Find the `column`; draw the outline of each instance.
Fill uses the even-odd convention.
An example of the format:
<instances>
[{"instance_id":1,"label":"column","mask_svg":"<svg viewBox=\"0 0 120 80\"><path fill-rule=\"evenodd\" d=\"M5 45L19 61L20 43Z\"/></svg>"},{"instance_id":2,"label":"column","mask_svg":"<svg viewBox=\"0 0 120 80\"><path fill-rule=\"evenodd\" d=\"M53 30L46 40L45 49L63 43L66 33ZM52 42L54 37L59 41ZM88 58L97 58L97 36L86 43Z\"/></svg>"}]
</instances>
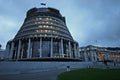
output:
<instances>
[{"instance_id":1,"label":"column","mask_svg":"<svg viewBox=\"0 0 120 80\"><path fill-rule=\"evenodd\" d=\"M40 38L40 50L39 48L40 56L39 56L41 59L42 55L42 38Z\"/></svg>"},{"instance_id":2,"label":"column","mask_svg":"<svg viewBox=\"0 0 120 80\"><path fill-rule=\"evenodd\" d=\"M21 60L23 56L23 45L22 47L21 56Z\"/></svg>"},{"instance_id":3,"label":"column","mask_svg":"<svg viewBox=\"0 0 120 80\"><path fill-rule=\"evenodd\" d=\"M79 45L77 45L77 52L78 56L76 57L80 58L81 56L79 50Z\"/></svg>"},{"instance_id":4,"label":"column","mask_svg":"<svg viewBox=\"0 0 120 80\"><path fill-rule=\"evenodd\" d=\"M59 59L61 56L61 42L59 40Z\"/></svg>"},{"instance_id":5,"label":"column","mask_svg":"<svg viewBox=\"0 0 120 80\"><path fill-rule=\"evenodd\" d=\"M14 42L12 42L10 52L10 58L12 59L14 47Z\"/></svg>"},{"instance_id":6,"label":"column","mask_svg":"<svg viewBox=\"0 0 120 80\"><path fill-rule=\"evenodd\" d=\"M97 56L95 50L94 53L95 61L97 61Z\"/></svg>"},{"instance_id":7,"label":"column","mask_svg":"<svg viewBox=\"0 0 120 80\"><path fill-rule=\"evenodd\" d=\"M77 59L79 55L78 52L78 45L76 43L76 57Z\"/></svg>"},{"instance_id":8,"label":"column","mask_svg":"<svg viewBox=\"0 0 120 80\"><path fill-rule=\"evenodd\" d=\"M6 51L6 58L9 58L10 52L10 44L7 44Z\"/></svg>"},{"instance_id":9,"label":"column","mask_svg":"<svg viewBox=\"0 0 120 80\"><path fill-rule=\"evenodd\" d=\"M86 63L88 61L88 57L87 52L85 47L84 50L84 56Z\"/></svg>"},{"instance_id":10,"label":"column","mask_svg":"<svg viewBox=\"0 0 120 80\"><path fill-rule=\"evenodd\" d=\"M30 51L31 39L29 38L28 44L28 48L27 59L31 58L30 57Z\"/></svg>"},{"instance_id":11,"label":"column","mask_svg":"<svg viewBox=\"0 0 120 80\"><path fill-rule=\"evenodd\" d=\"M91 61L94 61L94 52L92 51L90 51L91 57Z\"/></svg>"},{"instance_id":12,"label":"column","mask_svg":"<svg viewBox=\"0 0 120 80\"><path fill-rule=\"evenodd\" d=\"M29 57L31 60L32 56L32 46L33 44L31 40L30 49L30 53Z\"/></svg>"},{"instance_id":13,"label":"column","mask_svg":"<svg viewBox=\"0 0 120 80\"><path fill-rule=\"evenodd\" d=\"M70 40L68 44L69 46L69 56L71 59L71 45Z\"/></svg>"},{"instance_id":14,"label":"column","mask_svg":"<svg viewBox=\"0 0 120 80\"><path fill-rule=\"evenodd\" d=\"M67 56L66 54L67 58L69 58L69 45L66 41L66 45L67 49L66 47Z\"/></svg>"},{"instance_id":15,"label":"column","mask_svg":"<svg viewBox=\"0 0 120 80\"><path fill-rule=\"evenodd\" d=\"M107 52L103 52L105 53L104 60L108 60L108 53Z\"/></svg>"},{"instance_id":16,"label":"column","mask_svg":"<svg viewBox=\"0 0 120 80\"><path fill-rule=\"evenodd\" d=\"M14 52L15 50L14 55L14 59L17 59L17 47L14 47Z\"/></svg>"},{"instance_id":17,"label":"column","mask_svg":"<svg viewBox=\"0 0 120 80\"><path fill-rule=\"evenodd\" d=\"M64 55L63 57L64 52L63 47L63 39L61 39L61 56L63 59Z\"/></svg>"},{"instance_id":18,"label":"column","mask_svg":"<svg viewBox=\"0 0 120 80\"><path fill-rule=\"evenodd\" d=\"M21 46L21 40L19 40L18 47L17 55L17 59L19 59Z\"/></svg>"},{"instance_id":19,"label":"column","mask_svg":"<svg viewBox=\"0 0 120 80\"><path fill-rule=\"evenodd\" d=\"M51 49L50 56L52 59L53 55L53 38L51 38Z\"/></svg>"},{"instance_id":20,"label":"column","mask_svg":"<svg viewBox=\"0 0 120 80\"><path fill-rule=\"evenodd\" d=\"M76 48L76 44L74 42L74 51L75 59L77 57Z\"/></svg>"}]
</instances>

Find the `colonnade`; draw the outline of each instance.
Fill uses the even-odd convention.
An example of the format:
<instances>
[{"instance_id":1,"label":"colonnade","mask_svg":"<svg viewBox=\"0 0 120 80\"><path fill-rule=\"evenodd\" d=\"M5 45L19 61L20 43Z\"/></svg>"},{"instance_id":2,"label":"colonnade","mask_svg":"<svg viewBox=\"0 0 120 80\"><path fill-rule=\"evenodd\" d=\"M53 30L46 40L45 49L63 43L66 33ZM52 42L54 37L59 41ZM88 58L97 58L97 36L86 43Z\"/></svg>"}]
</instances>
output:
<instances>
[{"instance_id":1,"label":"colonnade","mask_svg":"<svg viewBox=\"0 0 120 80\"><path fill-rule=\"evenodd\" d=\"M78 43L63 39L59 39L59 45L60 43L59 52L60 57L59 58L79 58L80 56L79 52L79 48ZM22 46L26 44L23 44L23 38L22 40L20 39L16 41L14 41L14 40L8 44L7 45L7 49L6 49L8 53L9 51L9 58L12 59L22 59L23 57L24 47ZM32 38L28 38L27 41L27 46L28 44L27 48L27 52L26 55L27 55L26 59L31 59L32 58L32 54L35 54L31 52L33 51L32 50L31 46L32 42ZM50 58L55 58L53 51L53 48L54 44L53 46L54 38L50 38ZM43 39L41 38L39 38L39 56L36 58L42 58L43 56L42 55L46 53L42 53L42 43ZM69 51L65 54L68 56L65 57L64 55L65 55L64 45L66 44L64 42L66 41L67 46L68 44L67 51Z\"/></svg>"},{"instance_id":2,"label":"colonnade","mask_svg":"<svg viewBox=\"0 0 120 80\"><path fill-rule=\"evenodd\" d=\"M83 52L84 56L83 59L84 57L84 61L87 61L85 62L90 61L94 62L99 61L105 61L103 60L112 61L116 61L114 60L119 61L120 61L119 56L120 58L120 52L115 51L117 52L109 51L105 51L91 50L86 50L86 49L85 47Z\"/></svg>"}]
</instances>

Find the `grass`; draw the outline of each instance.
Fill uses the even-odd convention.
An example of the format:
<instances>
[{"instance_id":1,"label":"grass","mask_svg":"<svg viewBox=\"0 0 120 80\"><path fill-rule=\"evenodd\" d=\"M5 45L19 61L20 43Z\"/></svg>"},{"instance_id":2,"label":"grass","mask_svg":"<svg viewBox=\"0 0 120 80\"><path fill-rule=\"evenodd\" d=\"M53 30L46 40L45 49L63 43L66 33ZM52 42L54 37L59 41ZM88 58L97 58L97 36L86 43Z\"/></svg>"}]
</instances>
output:
<instances>
[{"instance_id":1,"label":"grass","mask_svg":"<svg viewBox=\"0 0 120 80\"><path fill-rule=\"evenodd\" d=\"M87 69L83 69L75 70L67 72L62 73L59 75L58 76L59 79L62 80L120 80L120 69L93 69L89 68Z\"/></svg>"}]
</instances>

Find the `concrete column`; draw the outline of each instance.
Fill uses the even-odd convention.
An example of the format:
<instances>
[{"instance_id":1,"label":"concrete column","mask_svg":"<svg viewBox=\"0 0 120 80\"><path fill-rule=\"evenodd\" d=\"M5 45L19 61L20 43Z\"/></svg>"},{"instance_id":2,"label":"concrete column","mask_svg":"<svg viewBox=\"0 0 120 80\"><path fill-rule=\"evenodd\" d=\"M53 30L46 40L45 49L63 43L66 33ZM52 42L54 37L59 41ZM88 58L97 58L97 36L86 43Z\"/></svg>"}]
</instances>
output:
<instances>
[{"instance_id":1,"label":"concrete column","mask_svg":"<svg viewBox=\"0 0 120 80\"><path fill-rule=\"evenodd\" d=\"M64 55L63 57L64 52L63 47L63 39L61 39L61 56L63 59Z\"/></svg>"},{"instance_id":2,"label":"concrete column","mask_svg":"<svg viewBox=\"0 0 120 80\"><path fill-rule=\"evenodd\" d=\"M96 52L95 50L94 53L95 61L97 61L97 57Z\"/></svg>"},{"instance_id":3,"label":"concrete column","mask_svg":"<svg viewBox=\"0 0 120 80\"><path fill-rule=\"evenodd\" d=\"M79 44L77 47L77 52L78 56L76 57L80 58L81 56L79 50Z\"/></svg>"},{"instance_id":4,"label":"concrete column","mask_svg":"<svg viewBox=\"0 0 120 80\"><path fill-rule=\"evenodd\" d=\"M30 51L31 39L29 38L28 44L28 48L27 59L31 58L30 57Z\"/></svg>"},{"instance_id":5,"label":"concrete column","mask_svg":"<svg viewBox=\"0 0 120 80\"><path fill-rule=\"evenodd\" d=\"M22 47L21 56L21 60L23 56L23 45Z\"/></svg>"},{"instance_id":6,"label":"concrete column","mask_svg":"<svg viewBox=\"0 0 120 80\"><path fill-rule=\"evenodd\" d=\"M17 59L17 47L14 47L15 52L14 53L14 59Z\"/></svg>"},{"instance_id":7,"label":"concrete column","mask_svg":"<svg viewBox=\"0 0 120 80\"><path fill-rule=\"evenodd\" d=\"M9 58L10 52L10 44L7 44L6 49L6 58Z\"/></svg>"},{"instance_id":8,"label":"concrete column","mask_svg":"<svg viewBox=\"0 0 120 80\"><path fill-rule=\"evenodd\" d=\"M94 61L94 52L92 51L90 51L91 57L91 61Z\"/></svg>"},{"instance_id":9,"label":"concrete column","mask_svg":"<svg viewBox=\"0 0 120 80\"><path fill-rule=\"evenodd\" d=\"M21 46L21 40L19 40L18 47L17 55L17 59L19 59Z\"/></svg>"},{"instance_id":10,"label":"concrete column","mask_svg":"<svg viewBox=\"0 0 120 80\"><path fill-rule=\"evenodd\" d=\"M29 57L31 60L32 56L32 46L33 44L31 40L30 47L30 52Z\"/></svg>"},{"instance_id":11,"label":"concrete column","mask_svg":"<svg viewBox=\"0 0 120 80\"><path fill-rule=\"evenodd\" d=\"M75 59L77 57L76 48L76 44L74 42L74 51Z\"/></svg>"},{"instance_id":12,"label":"concrete column","mask_svg":"<svg viewBox=\"0 0 120 80\"><path fill-rule=\"evenodd\" d=\"M42 55L42 38L40 38L40 50L39 48L40 56L39 56L41 59Z\"/></svg>"},{"instance_id":13,"label":"concrete column","mask_svg":"<svg viewBox=\"0 0 120 80\"><path fill-rule=\"evenodd\" d=\"M74 51L72 44L71 45L71 58L73 58L73 52L74 54L73 49Z\"/></svg>"},{"instance_id":14,"label":"concrete column","mask_svg":"<svg viewBox=\"0 0 120 80\"><path fill-rule=\"evenodd\" d=\"M67 58L69 58L69 47L68 43L66 43L67 51L66 49L67 53Z\"/></svg>"},{"instance_id":15,"label":"concrete column","mask_svg":"<svg viewBox=\"0 0 120 80\"><path fill-rule=\"evenodd\" d=\"M88 57L86 48L84 48L84 56L86 63L88 61Z\"/></svg>"},{"instance_id":16,"label":"concrete column","mask_svg":"<svg viewBox=\"0 0 120 80\"><path fill-rule=\"evenodd\" d=\"M50 56L52 59L53 55L53 38L51 38L51 49Z\"/></svg>"},{"instance_id":17,"label":"concrete column","mask_svg":"<svg viewBox=\"0 0 120 80\"><path fill-rule=\"evenodd\" d=\"M79 48L78 50L78 45L76 43L76 58L80 57L79 56L79 50L78 52Z\"/></svg>"},{"instance_id":18,"label":"concrete column","mask_svg":"<svg viewBox=\"0 0 120 80\"><path fill-rule=\"evenodd\" d=\"M59 40L59 57L61 57L61 44Z\"/></svg>"},{"instance_id":19,"label":"concrete column","mask_svg":"<svg viewBox=\"0 0 120 80\"><path fill-rule=\"evenodd\" d=\"M68 44L69 46L69 56L71 59L71 45L70 40Z\"/></svg>"},{"instance_id":20,"label":"concrete column","mask_svg":"<svg viewBox=\"0 0 120 80\"><path fill-rule=\"evenodd\" d=\"M107 60L108 60L108 53L106 51L105 54L104 59Z\"/></svg>"},{"instance_id":21,"label":"concrete column","mask_svg":"<svg viewBox=\"0 0 120 80\"><path fill-rule=\"evenodd\" d=\"M12 42L10 52L10 59L12 59L14 47L14 42Z\"/></svg>"}]
</instances>

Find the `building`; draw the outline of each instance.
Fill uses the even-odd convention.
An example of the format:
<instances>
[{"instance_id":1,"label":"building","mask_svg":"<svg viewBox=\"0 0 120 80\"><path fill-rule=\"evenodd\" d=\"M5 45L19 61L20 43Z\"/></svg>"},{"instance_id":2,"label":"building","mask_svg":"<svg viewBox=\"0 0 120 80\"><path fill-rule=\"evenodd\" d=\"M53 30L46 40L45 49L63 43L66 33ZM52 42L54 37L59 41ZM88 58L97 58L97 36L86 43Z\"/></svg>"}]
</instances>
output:
<instances>
[{"instance_id":1,"label":"building","mask_svg":"<svg viewBox=\"0 0 120 80\"><path fill-rule=\"evenodd\" d=\"M66 25L65 17L63 17L59 11L60 10L58 10L54 8L47 7L43 7L41 8L33 8L29 10L28 11L25 19L23 24L20 29L16 35L13 40L8 41L6 48L7 53L9 53L9 59L16 60L23 60L44 59L79 59L79 46L77 42L73 39Z\"/></svg>"},{"instance_id":2,"label":"building","mask_svg":"<svg viewBox=\"0 0 120 80\"><path fill-rule=\"evenodd\" d=\"M0 61L4 60L6 58L5 55L5 50L3 49L1 49L2 45L0 43Z\"/></svg>"},{"instance_id":3,"label":"building","mask_svg":"<svg viewBox=\"0 0 120 80\"><path fill-rule=\"evenodd\" d=\"M5 54L6 56L5 51L4 49L0 49L0 61L6 59L6 58Z\"/></svg>"},{"instance_id":4,"label":"building","mask_svg":"<svg viewBox=\"0 0 120 80\"><path fill-rule=\"evenodd\" d=\"M83 60L84 61L94 61L92 62L101 61L106 61L104 60L109 61L115 61L120 62L120 48L105 47L101 47L89 45L89 46L84 47L80 47L79 50L81 57Z\"/></svg>"}]
</instances>

